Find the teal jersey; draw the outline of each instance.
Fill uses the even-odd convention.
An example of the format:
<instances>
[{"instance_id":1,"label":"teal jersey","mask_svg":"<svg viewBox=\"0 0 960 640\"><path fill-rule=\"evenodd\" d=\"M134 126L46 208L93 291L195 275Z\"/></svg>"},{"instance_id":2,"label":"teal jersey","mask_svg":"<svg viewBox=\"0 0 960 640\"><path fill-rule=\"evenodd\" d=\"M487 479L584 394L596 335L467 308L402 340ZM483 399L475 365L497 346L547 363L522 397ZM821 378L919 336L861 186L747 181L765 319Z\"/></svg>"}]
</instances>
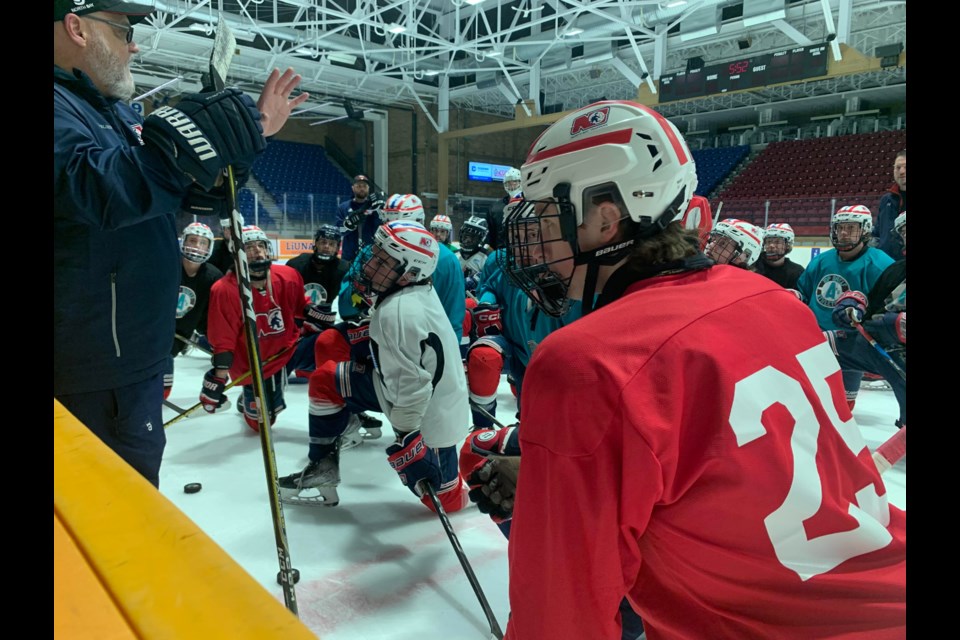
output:
<instances>
[{"instance_id":1,"label":"teal jersey","mask_svg":"<svg viewBox=\"0 0 960 640\"><path fill-rule=\"evenodd\" d=\"M823 330L849 329L847 327L835 324L832 318L832 314L837 298L846 291L855 290L868 294L884 270L895 261L880 249L869 247L852 261L842 261L835 249L825 251L812 260L798 280L797 286L807 304L815 314L818 323Z\"/></svg>"},{"instance_id":2,"label":"teal jersey","mask_svg":"<svg viewBox=\"0 0 960 640\"><path fill-rule=\"evenodd\" d=\"M552 332L580 317L582 313L582 304L578 301L572 301L570 310L561 318L554 318L540 311L523 291L514 285L500 267L497 258L504 253L505 249L499 249L488 257L481 272L481 283L478 293L479 303L500 304L504 336L513 348L515 357L526 367L536 345Z\"/></svg>"}]
</instances>

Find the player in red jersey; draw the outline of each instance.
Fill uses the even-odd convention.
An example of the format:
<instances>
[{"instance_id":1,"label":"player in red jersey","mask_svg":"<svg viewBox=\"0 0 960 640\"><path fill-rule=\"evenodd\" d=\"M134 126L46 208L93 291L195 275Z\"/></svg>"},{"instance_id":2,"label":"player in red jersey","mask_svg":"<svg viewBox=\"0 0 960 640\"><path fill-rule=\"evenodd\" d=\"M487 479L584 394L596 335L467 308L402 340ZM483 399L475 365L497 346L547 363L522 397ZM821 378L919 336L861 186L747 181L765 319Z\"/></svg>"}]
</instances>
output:
<instances>
[{"instance_id":1,"label":"player in red jersey","mask_svg":"<svg viewBox=\"0 0 960 640\"><path fill-rule=\"evenodd\" d=\"M839 366L809 309L776 283L730 265L710 265L673 219L686 208L697 182L690 151L674 125L644 105L610 100L587 106L557 121L535 141L522 168L524 201L506 218L506 272L547 314L562 314L572 300L582 300L587 315L547 336L535 350L523 381L519 437L520 461L509 550L511 616L506 636L509 640L552 638L620 639L620 604L625 595L643 619L648 638L904 638L906 633L905 512L888 504L884 484L844 400Z\"/></svg>"},{"instance_id":2,"label":"player in red jersey","mask_svg":"<svg viewBox=\"0 0 960 640\"><path fill-rule=\"evenodd\" d=\"M283 396L286 363L292 355L300 331L294 319L303 317L305 300L303 279L295 269L282 265L272 265L272 250L270 240L258 226L245 226L242 235L243 248L247 254L265 391L269 412L269 424L273 424L277 415L286 407ZM236 274L232 271L213 285L208 313L208 338L213 348L212 368L205 375L200 399L209 413L223 405L227 375L234 380L248 372L250 367L244 332L244 322ZM249 376L242 384L242 409L247 425L259 432L258 414L252 386L253 378ZM271 357L282 353L280 357L268 362Z\"/></svg>"}]
</instances>

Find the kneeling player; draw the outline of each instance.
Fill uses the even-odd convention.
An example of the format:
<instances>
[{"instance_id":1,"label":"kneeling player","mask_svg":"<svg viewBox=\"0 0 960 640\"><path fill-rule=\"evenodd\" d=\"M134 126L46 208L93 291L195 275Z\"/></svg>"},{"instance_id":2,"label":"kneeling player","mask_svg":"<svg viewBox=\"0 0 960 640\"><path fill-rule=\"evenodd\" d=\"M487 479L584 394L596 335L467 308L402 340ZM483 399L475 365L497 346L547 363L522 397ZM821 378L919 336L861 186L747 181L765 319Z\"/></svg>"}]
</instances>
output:
<instances>
[{"instance_id":1,"label":"kneeling player","mask_svg":"<svg viewBox=\"0 0 960 640\"><path fill-rule=\"evenodd\" d=\"M400 219L381 226L376 232L371 254L360 271L356 288L371 302L370 360L322 364L311 376L310 389L311 400L309 462L303 470L279 479L281 497L285 502L336 505L339 501L336 489L340 482L339 453L341 438L348 425L349 413L366 409L385 413L396 433L396 441L387 448L388 460L403 482L429 509L433 507L420 482L427 481L435 488L446 511L459 511L467 502L465 485L458 472L457 445L465 436L468 407L466 383L459 355L458 342L430 281L437 264L440 245L421 224Z\"/></svg>"}]
</instances>

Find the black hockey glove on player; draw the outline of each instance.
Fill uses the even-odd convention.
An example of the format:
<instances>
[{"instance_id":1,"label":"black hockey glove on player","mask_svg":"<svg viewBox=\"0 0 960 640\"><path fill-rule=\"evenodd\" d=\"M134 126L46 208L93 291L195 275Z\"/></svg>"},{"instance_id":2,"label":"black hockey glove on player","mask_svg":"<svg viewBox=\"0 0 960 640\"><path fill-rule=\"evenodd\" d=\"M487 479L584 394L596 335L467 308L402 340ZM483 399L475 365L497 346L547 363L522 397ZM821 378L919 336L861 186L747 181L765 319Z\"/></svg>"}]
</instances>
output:
<instances>
[{"instance_id":1,"label":"black hockey glove on player","mask_svg":"<svg viewBox=\"0 0 960 640\"><path fill-rule=\"evenodd\" d=\"M214 187L221 171L230 165L245 167L251 166L256 156L266 145L260 120L260 113L252 99L238 89L228 88L218 92L185 95L175 107L163 106L152 113L144 120L142 136L146 144L156 146L166 155L169 161L208 191Z\"/></svg>"},{"instance_id":2,"label":"black hockey glove on player","mask_svg":"<svg viewBox=\"0 0 960 640\"><path fill-rule=\"evenodd\" d=\"M352 231L359 227L364 217L372 215L379 215L379 213L385 203L385 196L382 192L378 192L371 195L369 201L365 203L355 210L352 210L343 223L344 228L348 231Z\"/></svg>"},{"instance_id":3,"label":"black hockey glove on player","mask_svg":"<svg viewBox=\"0 0 960 640\"><path fill-rule=\"evenodd\" d=\"M336 321L336 313L332 311L332 306L328 304L319 305L307 304L304 310L304 323L301 331L301 335L310 335L314 333L318 333L333 326Z\"/></svg>"}]
</instances>

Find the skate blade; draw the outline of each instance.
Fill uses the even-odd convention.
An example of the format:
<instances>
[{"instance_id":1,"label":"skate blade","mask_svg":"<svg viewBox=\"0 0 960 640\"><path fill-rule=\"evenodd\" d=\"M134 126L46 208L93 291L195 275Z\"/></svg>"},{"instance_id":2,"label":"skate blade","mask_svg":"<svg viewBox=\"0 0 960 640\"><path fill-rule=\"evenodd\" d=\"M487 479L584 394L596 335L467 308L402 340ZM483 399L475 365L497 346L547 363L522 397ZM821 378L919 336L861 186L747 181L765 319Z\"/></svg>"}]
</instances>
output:
<instances>
[{"instance_id":1,"label":"skate blade","mask_svg":"<svg viewBox=\"0 0 960 640\"><path fill-rule=\"evenodd\" d=\"M315 487L300 490L280 488L280 501L285 504L305 506L322 506L331 507L339 505L339 497L336 487Z\"/></svg>"},{"instance_id":2,"label":"skate blade","mask_svg":"<svg viewBox=\"0 0 960 640\"><path fill-rule=\"evenodd\" d=\"M373 440L378 439L382 436L382 432L381 428L377 427L365 428L361 427L360 435L361 435L363 440Z\"/></svg>"},{"instance_id":3,"label":"skate blade","mask_svg":"<svg viewBox=\"0 0 960 640\"><path fill-rule=\"evenodd\" d=\"M363 437L351 437L351 438L342 440L340 446L340 450L342 451L354 448L360 445L363 441ZM356 435L359 436L359 434Z\"/></svg>"}]
</instances>

